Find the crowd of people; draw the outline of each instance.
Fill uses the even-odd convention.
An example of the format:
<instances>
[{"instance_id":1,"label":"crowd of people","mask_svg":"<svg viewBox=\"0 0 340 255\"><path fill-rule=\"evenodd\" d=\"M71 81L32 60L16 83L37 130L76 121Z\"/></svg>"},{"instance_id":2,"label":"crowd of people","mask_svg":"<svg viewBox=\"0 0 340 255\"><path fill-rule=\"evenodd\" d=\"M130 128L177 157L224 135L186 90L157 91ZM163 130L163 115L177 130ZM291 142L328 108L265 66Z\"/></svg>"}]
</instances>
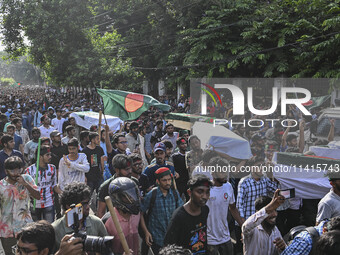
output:
<instances>
[{"instance_id":1,"label":"crowd of people","mask_svg":"<svg viewBox=\"0 0 340 255\"><path fill-rule=\"evenodd\" d=\"M165 113L152 108L133 121L126 121L117 132L110 129L108 125L94 125L88 130L77 125L75 118L69 115L74 111L99 111L101 107L98 95L87 91L83 93L61 93L50 88L1 88L0 103L0 237L4 254L78 254L98 252L87 247L85 239L73 234L78 232L90 236L103 237L114 236L109 245L114 254L125 254L118 232L104 199L110 197L126 240L132 254L252 254L297 254L337 254L340 247L340 177L329 176L331 191L322 199L307 199L300 197L287 199L280 193L281 183L269 173L263 173L262 167L271 163L274 152L283 152L311 154L305 147L305 130L311 126L319 111L313 112L315 116L304 120L296 109L290 107L288 115L299 123L295 129L270 124L260 128L248 128L241 125L229 129L249 142L253 156L247 160L239 160L218 152L213 148L201 149L201 139L189 130L178 129L165 120ZM244 166L252 166L252 171L241 178L226 172L205 170L217 166L234 166L237 170ZM172 105L173 112L189 112L191 100L182 98L177 102L164 97L159 100ZM330 120L330 130L327 140L318 140L313 143L325 145L334 139L335 120ZM261 118L247 113L245 118ZM226 105L225 113L230 111Z\"/></svg>"}]
</instances>

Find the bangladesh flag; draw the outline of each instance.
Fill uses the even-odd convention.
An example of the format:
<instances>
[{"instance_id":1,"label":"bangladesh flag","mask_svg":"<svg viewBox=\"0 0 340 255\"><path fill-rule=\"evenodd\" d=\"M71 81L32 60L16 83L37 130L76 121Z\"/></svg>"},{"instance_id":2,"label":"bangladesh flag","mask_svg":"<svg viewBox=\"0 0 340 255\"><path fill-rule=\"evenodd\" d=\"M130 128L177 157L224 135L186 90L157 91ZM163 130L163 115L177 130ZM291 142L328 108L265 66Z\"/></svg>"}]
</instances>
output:
<instances>
[{"instance_id":1,"label":"bangladesh flag","mask_svg":"<svg viewBox=\"0 0 340 255\"><path fill-rule=\"evenodd\" d=\"M303 104L306 108L308 110L312 110L314 108L322 106L331 96L329 95L325 95L327 96L315 97L311 97L311 99L307 102Z\"/></svg>"},{"instance_id":2,"label":"bangladesh flag","mask_svg":"<svg viewBox=\"0 0 340 255\"><path fill-rule=\"evenodd\" d=\"M103 98L104 110L105 114L112 115L118 117L123 120L133 120L139 117L141 114L149 109L149 107L153 106L163 111L170 111L170 106L166 104L161 103L152 97L147 95L117 90L97 89L98 94Z\"/></svg>"}]
</instances>

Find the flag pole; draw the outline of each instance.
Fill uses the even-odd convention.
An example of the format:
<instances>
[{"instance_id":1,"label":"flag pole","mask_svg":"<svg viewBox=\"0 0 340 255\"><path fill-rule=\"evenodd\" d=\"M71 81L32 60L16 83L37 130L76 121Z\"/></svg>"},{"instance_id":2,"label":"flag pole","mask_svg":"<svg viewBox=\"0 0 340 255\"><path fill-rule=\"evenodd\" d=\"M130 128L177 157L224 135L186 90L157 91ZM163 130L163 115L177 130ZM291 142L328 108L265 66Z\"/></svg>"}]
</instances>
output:
<instances>
[{"instance_id":1,"label":"flag pole","mask_svg":"<svg viewBox=\"0 0 340 255\"><path fill-rule=\"evenodd\" d=\"M115 211L110 197L106 195L105 200L105 201L110 213L114 224L120 240L123 247L124 251L126 255L130 255L131 254L125 237L118 219L117 215Z\"/></svg>"},{"instance_id":2,"label":"flag pole","mask_svg":"<svg viewBox=\"0 0 340 255\"><path fill-rule=\"evenodd\" d=\"M39 166L40 158L41 142L41 138L39 138L38 143L37 155L36 166L36 173L35 184L38 185L38 178ZM34 199L34 211L36 207L36 199Z\"/></svg>"}]
</instances>

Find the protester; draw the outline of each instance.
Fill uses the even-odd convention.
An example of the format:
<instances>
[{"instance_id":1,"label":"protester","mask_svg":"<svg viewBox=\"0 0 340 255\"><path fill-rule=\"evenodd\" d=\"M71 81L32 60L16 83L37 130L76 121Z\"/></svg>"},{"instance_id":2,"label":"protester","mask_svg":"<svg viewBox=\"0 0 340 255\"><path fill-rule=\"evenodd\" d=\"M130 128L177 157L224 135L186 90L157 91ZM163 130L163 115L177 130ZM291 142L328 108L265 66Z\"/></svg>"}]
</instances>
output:
<instances>
[{"instance_id":1,"label":"protester","mask_svg":"<svg viewBox=\"0 0 340 255\"><path fill-rule=\"evenodd\" d=\"M62 117L62 111L61 109L57 109L56 112L56 117L52 119L51 124L59 133L63 133L63 128L62 130L63 124L65 122L65 118Z\"/></svg>"},{"instance_id":2,"label":"protester","mask_svg":"<svg viewBox=\"0 0 340 255\"><path fill-rule=\"evenodd\" d=\"M166 133L161 139L162 140L170 140L173 145L173 153L176 146L176 142L179 136L179 134L178 132L174 132L174 125L170 123L168 123L165 125L165 129Z\"/></svg>"},{"instance_id":3,"label":"protester","mask_svg":"<svg viewBox=\"0 0 340 255\"><path fill-rule=\"evenodd\" d=\"M85 174L90 170L90 166L85 153L79 153L79 144L77 138L73 138L69 140L67 145L69 154L63 156L60 161L59 166L58 184L59 188L63 191L66 185L74 182L85 183Z\"/></svg>"},{"instance_id":4,"label":"protester","mask_svg":"<svg viewBox=\"0 0 340 255\"><path fill-rule=\"evenodd\" d=\"M339 253L340 249L340 230L332 230L334 231L330 231L322 235L317 242L315 250L316 251L316 255L333 255Z\"/></svg>"},{"instance_id":5,"label":"protester","mask_svg":"<svg viewBox=\"0 0 340 255\"><path fill-rule=\"evenodd\" d=\"M104 154L103 149L99 146L100 142L98 133L92 132L91 131L89 135L90 143L83 151L86 155L88 161L90 165L90 169L88 173L86 173L87 183L91 189L91 194L95 189L97 193L100 186L103 181L104 161L104 157L103 159Z\"/></svg>"},{"instance_id":6,"label":"protester","mask_svg":"<svg viewBox=\"0 0 340 255\"><path fill-rule=\"evenodd\" d=\"M199 138L195 135L193 135L189 137L188 142L191 150L186 154L185 159L186 166L189 172L189 176L191 176L193 171L194 171L195 166L197 166L201 160L203 151L201 148L201 142Z\"/></svg>"},{"instance_id":7,"label":"protester","mask_svg":"<svg viewBox=\"0 0 340 255\"><path fill-rule=\"evenodd\" d=\"M7 134L6 134L2 136L0 141L4 148L0 152L0 179L3 179L6 175L4 165L5 160L10 157L12 156L16 156L19 157L24 163L24 159L22 153L16 150L14 150L14 141L13 137Z\"/></svg>"},{"instance_id":8,"label":"protester","mask_svg":"<svg viewBox=\"0 0 340 255\"><path fill-rule=\"evenodd\" d=\"M48 255L52 253L54 245L55 237L55 233L52 225L46 221L42 220L34 223L30 223L23 228L21 232L17 235L16 240L17 238L17 243L14 247L16 254L32 254L34 253L40 255Z\"/></svg>"},{"instance_id":9,"label":"protester","mask_svg":"<svg viewBox=\"0 0 340 255\"><path fill-rule=\"evenodd\" d=\"M130 178L135 182L137 186L139 185L138 180L133 177L132 176L132 160L127 156L123 154L118 154L112 159L112 164L115 170L115 174L109 179L102 183L99 189L98 196L98 205L97 216L101 218L104 216L106 207L105 198L105 197L109 195L108 190L110 183L115 179L119 177L125 177Z\"/></svg>"},{"instance_id":10,"label":"protester","mask_svg":"<svg viewBox=\"0 0 340 255\"><path fill-rule=\"evenodd\" d=\"M332 188L329 193L325 195L323 199L319 202L318 207L318 211L316 219L317 224L326 219L329 219L335 217L340 216L340 178L336 178L330 177L330 183L332 187Z\"/></svg>"},{"instance_id":11,"label":"protester","mask_svg":"<svg viewBox=\"0 0 340 255\"><path fill-rule=\"evenodd\" d=\"M72 183L65 186L64 190L60 197L60 201L63 211L69 210L71 205L75 204L81 204L83 208L83 217L79 225L79 230L84 230L88 235L99 236L103 237L108 235L104 225L99 218L93 215L89 214L90 208L90 203L91 191L90 187L83 183ZM54 228L56 237L55 244L56 250L60 248L61 241L66 234L72 233L75 231L66 225L66 215L52 223L52 225Z\"/></svg>"},{"instance_id":12,"label":"protester","mask_svg":"<svg viewBox=\"0 0 340 255\"><path fill-rule=\"evenodd\" d=\"M303 230L305 231L303 231L296 235L292 242L286 248L281 254L282 255L307 255L311 253L313 246L317 244L313 242L315 242L316 238L311 235L312 231ZM321 236L325 233L329 231L338 230L339 232L340 228L340 218L339 216L329 220L325 220L320 222L320 224L312 228L316 229L312 232L316 232L317 237Z\"/></svg>"},{"instance_id":13,"label":"protester","mask_svg":"<svg viewBox=\"0 0 340 255\"><path fill-rule=\"evenodd\" d=\"M80 146L79 151L83 151L84 147L85 149L89 143L89 131L85 130L83 131L81 131L80 134Z\"/></svg>"},{"instance_id":14,"label":"protester","mask_svg":"<svg viewBox=\"0 0 340 255\"><path fill-rule=\"evenodd\" d=\"M127 146L131 152L132 152L137 149L138 144L137 139L138 133L138 129L139 127L138 122L134 121L130 123L129 132L129 133L125 135L126 139L128 143Z\"/></svg>"},{"instance_id":15,"label":"protester","mask_svg":"<svg viewBox=\"0 0 340 255\"><path fill-rule=\"evenodd\" d=\"M27 130L22 125L22 120L19 118L15 118L12 122L15 127L15 133L22 138L24 146L30 139L29 138L29 134Z\"/></svg>"},{"instance_id":16,"label":"protester","mask_svg":"<svg viewBox=\"0 0 340 255\"><path fill-rule=\"evenodd\" d=\"M32 140L31 140L25 144L24 149L24 155L26 163L30 165L34 163L33 161L35 160L35 153L38 147L38 145L40 134L40 129L39 129L35 127L32 130Z\"/></svg>"},{"instance_id":17,"label":"protester","mask_svg":"<svg viewBox=\"0 0 340 255\"><path fill-rule=\"evenodd\" d=\"M149 182L149 186L155 185L156 179L154 174L158 168L159 169L161 167L165 167L169 168L171 172L176 178L180 176L175 172L175 170L173 165L171 162L165 161L165 154L166 148L164 144L162 143L157 143L154 148L154 155L156 159L156 162L146 167L143 172L148 178Z\"/></svg>"},{"instance_id":18,"label":"protester","mask_svg":"<svg viewBox=\"0 0 340 255\"><path fill-rule=\"evenodd\" d=\"M50 125L50 118L47 116L45 115L41 117L41 121L42 125L39 128L41 132L41 137L47 137L49 138L51 133L57 128L54 128L54 127Z\"/></svg>"},{"instance_id":19,"label":"protester","mask_svg":"<svg viewBox=\"0 0 340 255\"><path fill-rule=\"evenodd\" d=\"M12 250L11 249L16 243L15 235L20 232L23 227L28 223L32 221L29 205L30 197L36 198L38 202L40 198L40 193L31 176L26 174L22 174L23 170L23 162L21 158L17 156L11 156L4 161L4 166L6 177L0 180L0 224L2 228L0 232L0 237L4 250L6 254L11 254Z\"/></svg>"},{"instance_id":20,"label":"protester","mask_svg":"<svg viewBox=\"0 0 340 255\"><path fill-rule=\"evenodd\" d=\"M176 185L178 190L180 194L180 196L184 195L187 201L189 199L189 197L186 191L187 191L187 183L189 179L189 174L188 170L186 166L185 158L186 158L187 141L183 138L182 137L177 139L176 144L179 149L180 150L172 155L174 167L176 172L179 176L180 177L176 179Z\"/></svg>"},{"instance_id":21,"label":"protester","mask_svg":"<svg viewBox=\"0 0 340 255\"><path fill-rule=\"evenodd\" d=\"M7 126L7 134L13 137L15 145L14 144L14 149L20 151L22 154L23 156L24 152L24 145L23 141L21 137L15 133L16 129L14 125L12 124L11 124Z\"/></svg>"},{"instance_id":22,"label":"protester","mask_svg":"<svg viewBox=\"0 0 340 255\"><path fill-rule=\"evenodd\" d=\"M231 237L228 224L228 215L229 211L241 227L244 221L241 217L239 212L236 207L234 193L232 186L228 181L228 172L216 171L212 173L213 179L213 186L210 190L210 197L207 203L209 209L209 213L207 223L207 230L208 254L212 255L223 254L233 254L233 245L231 241ZM229 162L219 157L215 157L210 160L209 165L229 166Z\"/></svg>"},{"instance_id":23,"label":"protester","mask_svg":"<svg viewBox=\"0 0 340 255\"><path fill-rule=\"evenodd\" d=\"M62 192L57 185L57 174L56 167L50 163L51 159L51 152L49 146L43 145L45 146L41 146L39 159L37 157L37 162L39 161L39 170L37 170L37 163L36 163L30 166L25 170L26 174L29 174L33 179L37 181L36 184L38 187L40 195L40 199L36 203L34 214L37 220L46 220L51 223L54 221L55 212L54 207L54 197L53 193L55 192L59 194Z\"/></svg>"},{"instance_id":24,"label":"protester","mask_svg":"<svg viewBox=\"0 0 340 255\"><path fill-rule=\"evenodd\" d=\"M67 126L65 130L66 132L66 136L61 139L61 142L66 145L68 144L68 141L74 137L75 137L75 127L71 126L73 125L68 125L70 126Z\"/></svg>"},{"instance_id":25,"label":"protester","mask_svg":"<svg viewBox=\"0 0 340 255\"><path fill-rule=\"evenodd\" d=\"M207 250L207 220L209 212L209 208L206 204L210 196L210 190L212 183L209 178L203 175L195 175L188 183L188 191L190 198L188 202L176 210L173 214L167 230L163 245L174 244L181 246L190 250L194 253L199 253L206 254Z\"/></svg>"},{"instance_id":26,"label":"protester","mask_svg":"<svg viewBox=\"0 0 340 255\"><path fill-rule=\"evenodd\" d=\"M145 236L145 240L146 244L150 247L155 255L159 254L159 250L163 247L164 238L171 218L172 213L179 207L183 205L183 202L177 190L171 188L173 178L170 169L165 167L161 167L155 172L157 187L155 188L146 195L142 202L142 226Z\"/></svg>"},{"instance_id":27,"label":"protester","mask_svg":"<svg viewBox=\"0 0 340 255\"><path fill-rule=\"evenodd\" d=\"M140 197L138 188L135 182L129 178L125 177L120 177L115 179L110 183L109 188L109 194L113 204L115 208L113 209L115 210L125 238L129 247L133 251L131 255L139 255L139 244L138 227L140 219ZM118 237L118 232L115 226L111 217L105 222L106 231L112 236ZM112 250L114 254L122 255L124 251L121 242L119 238L115 238L112 242Z\"/></svg>"},{"instance_id":28,"label":"protester","mask_svg":"<svg viewBox=\"0 0 340 255\"><path fill-rule=\"evenodd\" d=\"M260 196L256 199L255 204L256 213L252 215L243 223L242 228L242 232L244 244L244 254L246 255L255 254L253 255L262 254L279 254L285 249L286 245L277 227L275 226L277 214L276 209L284 202L285 198L278 194L280 190L276 190L272 199L266 196Z\"/></svg>"}]
</instances>

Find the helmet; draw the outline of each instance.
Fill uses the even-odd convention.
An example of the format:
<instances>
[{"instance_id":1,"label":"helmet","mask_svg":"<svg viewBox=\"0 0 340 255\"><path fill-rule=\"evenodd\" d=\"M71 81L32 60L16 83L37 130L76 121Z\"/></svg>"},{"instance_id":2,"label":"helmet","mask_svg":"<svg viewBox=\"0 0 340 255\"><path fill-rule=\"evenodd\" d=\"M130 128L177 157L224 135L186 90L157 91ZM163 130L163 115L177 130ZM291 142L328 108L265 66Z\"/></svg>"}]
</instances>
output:
<instances>
[{"instance_id":1,"label":"helmet","mask_svg":"<svg viewBox=\"0 0 340 255\"><path fill-rule=\"evenodd\" d=\"M140 211L140 197L139 190L135 182L129 178L125 177L119 177L113 180L112 180L109 186L109 194L113 204L115 207L121 209L123 212L137 215Z\"/></svg>"}]
</instances>

